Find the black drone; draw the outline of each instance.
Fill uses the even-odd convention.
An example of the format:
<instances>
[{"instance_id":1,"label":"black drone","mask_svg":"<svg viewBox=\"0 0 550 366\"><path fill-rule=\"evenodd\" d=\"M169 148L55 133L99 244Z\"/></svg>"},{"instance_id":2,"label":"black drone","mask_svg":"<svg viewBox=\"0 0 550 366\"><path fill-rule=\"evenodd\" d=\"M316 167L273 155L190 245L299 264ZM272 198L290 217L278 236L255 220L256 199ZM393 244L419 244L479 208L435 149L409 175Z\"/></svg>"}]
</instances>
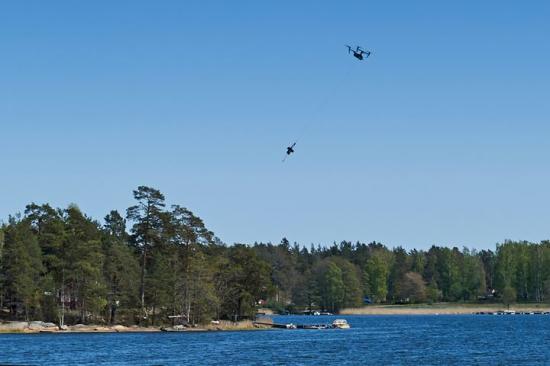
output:
<instances>
[{"instance_id":1,"label":"black drone","mask_svg":"<svg viewBox=\"0 0 550 366\"><path fill-rule=\"evenodd\" d=\"M296 144L296 142L294 142L291 146L287 147L287 155L289 155L293 153L294 153L294 148Z\"/></svg>"},{"instance_id":2,"label":"black drone","mask_svg":"<svg viewBox=\"0 0 550 366\"><path fill-rule=\"evenodd\" d=\"M361 49L358 45L354 51L351 46L347 45L346 46L348 49L348 53L352 53L353 51L353 56L357 58L358 60L362 60L367 58L369 57L371 53L370 51L366 51Z\"/></svg>"},{"instance_id":3,"label":"black drone","mask_svg":"<svg viewBox=\"0 0 550 366\"><path fill-rule=\"evenodd\" d=\"M290 156L293 152L294 154L294 148L296 144L296 142L294 142L291 146L287 147L286 155L282 161L284 162L288 156Z\"/></svg>"}]
</instances>

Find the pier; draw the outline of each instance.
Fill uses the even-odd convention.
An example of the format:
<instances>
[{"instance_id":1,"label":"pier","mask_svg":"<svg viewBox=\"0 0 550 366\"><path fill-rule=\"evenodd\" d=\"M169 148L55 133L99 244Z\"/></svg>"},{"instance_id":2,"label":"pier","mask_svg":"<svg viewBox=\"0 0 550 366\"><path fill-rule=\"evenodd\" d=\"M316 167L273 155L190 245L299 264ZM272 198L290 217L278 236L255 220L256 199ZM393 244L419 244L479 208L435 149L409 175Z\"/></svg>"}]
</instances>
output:
<instances>
[{"instance_id":1,"label":"pier","mask_svg":"<svg viewBox=\"0 0 550 366\"><path fill-rule=\"evenodd\" d=\"M331 324L310 324L276 323L264 321L257 321L253 322L254 325L267 326L272 328L285 329L306 329L313 330L336 329L349 329L350 327L346 320L342 319L337 319Z\"/></svg>"}]
</instances>

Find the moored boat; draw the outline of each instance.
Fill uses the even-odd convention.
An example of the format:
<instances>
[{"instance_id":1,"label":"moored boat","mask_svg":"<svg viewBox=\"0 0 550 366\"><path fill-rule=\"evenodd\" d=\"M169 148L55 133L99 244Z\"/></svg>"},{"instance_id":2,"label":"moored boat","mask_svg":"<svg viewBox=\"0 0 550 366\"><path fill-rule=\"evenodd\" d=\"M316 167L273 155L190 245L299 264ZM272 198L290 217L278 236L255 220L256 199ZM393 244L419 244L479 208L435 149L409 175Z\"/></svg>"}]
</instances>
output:
<instances>
[{"instance_id":1,"label":"moored boat","mask_svg":"<svg viewBox=\"0 0 550 366\"><path fill-rule=\"evenodd\" d=\"M351 327L345 319L335 319L332 324L333 328L344 329L348 329Z\"/></svg>"}]
</instances>

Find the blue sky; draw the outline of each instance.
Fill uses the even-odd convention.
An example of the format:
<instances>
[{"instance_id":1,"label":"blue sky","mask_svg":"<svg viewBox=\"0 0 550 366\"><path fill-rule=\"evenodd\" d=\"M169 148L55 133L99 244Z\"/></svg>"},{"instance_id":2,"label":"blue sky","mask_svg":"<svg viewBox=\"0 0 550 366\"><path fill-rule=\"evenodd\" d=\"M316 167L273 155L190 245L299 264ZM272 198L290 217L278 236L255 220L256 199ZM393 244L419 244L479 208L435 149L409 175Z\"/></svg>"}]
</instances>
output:
<instances>
[{"instance_id":1,"label":"blue sky","mask_svg":"<svg viewBox=\"0 0 550 366\"><path fill-rule=\"evenodd\" d=\"M224 242L280 241L283 236L305 245L345 240L380 241L390 246L426 248L433 244L491 248L504 239L540 240L550 238L550 182L549 155L550 69L550 4L542 1L384 1L202 1L51 1L1 2L0 7L0 167L0 217L6 218L33 201L63 207L72 202L98 220L112 209L124 210L133 203L131 191L141 184L161 189L169 202L184 205L202 217ZM344 44L359 44L373 51L373 57L362 63L347 55ZM294 156L281 164L286 145L299 138Z\"/></svg>"}]
</instances>

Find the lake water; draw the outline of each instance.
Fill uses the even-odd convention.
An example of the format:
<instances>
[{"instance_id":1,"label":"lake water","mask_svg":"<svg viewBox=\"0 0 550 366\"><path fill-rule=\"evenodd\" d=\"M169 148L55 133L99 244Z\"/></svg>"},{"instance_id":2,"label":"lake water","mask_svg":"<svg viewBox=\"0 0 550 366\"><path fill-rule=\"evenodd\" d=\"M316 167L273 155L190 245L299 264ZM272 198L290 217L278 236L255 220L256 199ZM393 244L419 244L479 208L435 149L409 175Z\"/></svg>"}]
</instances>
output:
<instances>
[{"instance_id":1,"label":"lake water","mask_svg":"<svg viewBox=\"0 0 550 366\"><path fill-rule=\"evenodd\" d=\"M502 316L480 315L432 316L339 316L348 320L352 327L348 330L282 330L223 332L65 334L0 334L0 364L43 365L180 365L188 364L207 365L237 365L244 364L285 365L289 364L306 365L336 364L341 365L461 365L465 364L486 365L550 365L550 315L512 315ZM275 322L304 324L319 323L329 323L337 317L327 316L284 316L274 318Z\"/></svg>"}]
</instances>

